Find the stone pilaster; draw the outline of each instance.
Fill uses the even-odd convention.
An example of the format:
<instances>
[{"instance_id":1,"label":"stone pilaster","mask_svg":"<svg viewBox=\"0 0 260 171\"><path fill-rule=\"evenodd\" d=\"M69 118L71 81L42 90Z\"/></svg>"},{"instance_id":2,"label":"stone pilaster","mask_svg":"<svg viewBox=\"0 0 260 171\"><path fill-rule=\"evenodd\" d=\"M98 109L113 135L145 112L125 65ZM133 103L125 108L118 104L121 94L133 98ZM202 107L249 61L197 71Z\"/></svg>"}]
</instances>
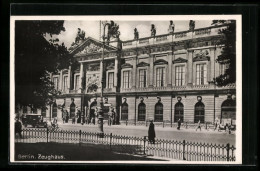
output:
<instances>
[{"instance_id":1,"label":"stone pilaster","mask_svg":"<svg viewBox=\"0 0 260 171\"><path fill-rule=\"evenodd\" d=\"M115 88L118 84L118 60L116 56L115 60L114 69L114 86Z\"/></svg>"},{"instance_id":2,"label":"stone pilaster","mask_svg":"<svg viewBox=\"0 0 260 171\"><path fill-rule=\"evenodd\" d=\"M193 60L192 62L193 58L193 50L188 50L188 63L187 64L188 68L187 72L188 76L188 80L187 81L188 85L192 86L193 84Z\"/></svg>"},{"instance_id":3,"label":"stone pilaster","mask_svg":"<svg viewBox=\"0 0 260 171\"><path fill-rule=\"evenodd\" d=\"M173 58L172 53L170 56L169 54L168 61L168 72L167 70L168 74L167 83L167 87L171 87L172 85L172 69L173 65L172 60L173 62Z\"/></svg>"},{"instance_id":4,"label":"stone pilaster","mask_svg":"<svg viewBox=\"0 0 260 171\"><path fill-rule=\"evenodd\" d=\"M80 63L80 81L79 79L80 83L80 89L82 90L83 89L82 85L82 81L84 76L83 69L84 65L83 67L83 63Z\"/></svg>"},{"instance_id":5,"label":"stone pilaster","mask_svg":"<svg viewBox=\"0 0 260 171\"><path fill-rule=\"evenodd\" d=\"M102 74L103 68L103 63L101 59L100 64L100 82L99 87L101 88L102 79L104 82L103 77L103 72Z\"/></svg>"},{"instance_id":6,"label":"stone pilaster","mask_svg":"<svg viewBox=\"0 0 260 171\"><path fill-rule=\"evenodd\" d=\"M137 62L137 56L135 57L133 57L133 63L132 78L132 83L131 84L133 88L136 88L136 78L137 72L136 74L137 66L136 68Z\"/></svg>"},{"instance_id":7,"label":"stone pilaster","mask_svg":"<svg viewBox=\"0 0 260 171\"><path fill-rule=\"evenodd\" d=\"M68 81L67 86L68 84L68 90L71 90L72 86L71 81L72 83L72 75L71 70L71 66L69 66L68 73Z\"/></svg>"},{"instance_id":8,"label":"stone pilaster","mask_svg":"<svg viewBox=\"0 0 260 171\"><path fill-rule=\"evenodd\" d=\"M150 58L149 56L150 63L149 74L149 87L153 87L153 86L154 80L153 82L154 78L154 65L153 61L154 63L153 55L149 54Z\"/></svg>"},{"instance_id":9,"label":"stone pilaster","mask_svg":"<svg viewBox=\"0 0 260 171\"><path fill-rule=\"evenodd\" d=\"M62 90L63 82L63 74L61 69L59 79L59 90Z\"/></svg>"},{"instance_id":10,"label":"stone pilaster","mask_svg":"<svg viewBox=\"0 0 260 171\"><path fill-rule=\"evenodd\" d=\"M214 77L215 69L215 48L211 48L210 51L210 62L209 60L210 69L208 75L209 73L208 81L213 81Z\"/></svg>"}]
</instances>

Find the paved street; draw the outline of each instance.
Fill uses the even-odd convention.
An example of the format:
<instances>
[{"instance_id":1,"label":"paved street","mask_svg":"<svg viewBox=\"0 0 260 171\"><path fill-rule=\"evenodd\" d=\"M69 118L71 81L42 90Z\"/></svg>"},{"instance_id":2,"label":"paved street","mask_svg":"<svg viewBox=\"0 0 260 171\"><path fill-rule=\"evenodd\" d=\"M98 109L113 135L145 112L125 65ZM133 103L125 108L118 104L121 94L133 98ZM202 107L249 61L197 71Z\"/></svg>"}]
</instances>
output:
<instances>
[{"instance_id":1,"label":"paved street","mask_svg":"<svg viewBox=\"0 0 260 171\"><path fill-rule=\"evenodd\" d=\"M189 129L181 128L181 130L177 130L176 128L164 127L166 128L159 127L155 127L156 134L156 138L161 139L183 140L195 142L201 142L217 144L225 144L230 143L230 144L235 146L235 139L236 137L234 132L231 134L225 133L224 131L220 132L211 130L206 130L202 129L201 131L193 129ZM138 137L147 136L148 132L148 127L142 126L131 126L119 125L107 126L109 125L104 125L104 133L108 133L106 134L112 133L117 135L134 136ZM97 132L98 130L98 126L96 125L85 125L75 124L65 123L67 124L60 123L59 125L60 129L69 130L80 130L88 132Z\"/></svg>"}]
</instances>

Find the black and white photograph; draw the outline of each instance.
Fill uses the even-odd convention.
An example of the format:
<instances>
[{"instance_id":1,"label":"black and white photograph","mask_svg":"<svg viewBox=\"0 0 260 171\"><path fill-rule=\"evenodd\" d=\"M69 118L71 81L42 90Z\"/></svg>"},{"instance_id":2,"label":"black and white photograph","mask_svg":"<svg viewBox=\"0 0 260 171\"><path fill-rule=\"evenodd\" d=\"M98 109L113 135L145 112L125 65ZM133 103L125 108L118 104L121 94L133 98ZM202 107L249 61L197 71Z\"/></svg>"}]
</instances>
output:
<instances>
[{"instance_id":1,"label":"black and white photograph","mask_svg":"<svg viewBox=\"0 0 260 171\"><path fill-rule=\"evenodd\" d=\"M133 16L126 15L102 16L10 16L10 147L10 163L104 163L193 164L242 164L242 158L242 22L241 15L138 15Z\"/></svg>"}]
</instances>

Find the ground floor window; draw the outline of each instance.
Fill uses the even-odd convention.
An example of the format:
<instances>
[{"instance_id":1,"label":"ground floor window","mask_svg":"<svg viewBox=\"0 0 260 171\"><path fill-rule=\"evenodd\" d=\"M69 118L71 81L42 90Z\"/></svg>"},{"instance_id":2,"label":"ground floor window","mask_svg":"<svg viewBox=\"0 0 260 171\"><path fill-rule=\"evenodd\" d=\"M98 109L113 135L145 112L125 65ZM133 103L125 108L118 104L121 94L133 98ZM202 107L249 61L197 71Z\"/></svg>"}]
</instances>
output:
<instances>
[{"instance_id":1,"label":"ground floor window","mask_svg":"<svg viewBox=\"0 0 260 171\"><path fill-rule=\"evenodd\" d=\"M57 117L57 104L55 103L53 103L52 114L52 118L55 117Z\"/></svg>"},{"instance_id":2,"label":"ground floor window","mask_svg":"<svg viewBox=\"0 0 260 171\"><path fill-rule=\"evenodd\" d=\"M138 121L145 121L146 117L146 106L143 102L139 104L138 107Z\"/></svg>"},{"instance_id":3,"label":"ground floor window","mask_svg":"<svg viewBox=\"0 0 260 171\"><path fill-rule=\"evenodd\" d=\"M180 119L183 123L184 115L184 107L182 103L180 102L179 102L175 104L174 115L174 122L176 122Z\"/></svg>"},{"instance_id":4,"label":"ground floor window","mask_svg":"<svg viewBox=\"0 0 260 171\"><path fill-rule=\"evenodd\" d=\"M155 106L155 114L154 121L157 122L162 122L163 120L163 104L160 102L158 102Z\"/></svg>"},{"instance_id":5,"label":"ground floor window","mask_svg":"<svg viewBox=\"0 0 260 171\"><path fill-rule=\"evenodd\" d=\"M121 120L128 120L128 104L127 103L123 103L121 107Z\"/></svg>"},{"instance_id":6,"label":"ground floor window","mask_svg":"<svg viewBox=\"0 0 260 171\"><path fill-rule=\"evenodd\" d=\"M97 102L95 101L91 103L90 108L90 119L93 118L95 118L95 111L97 106Z\"/></svg>"},{"instance_id":7,"label":"ground floor window","mask_svg":"<svg viewBox=\"0 0 260 171\"><path fill-rule=\"evenodd\" d=\"M197 102L195 105L195 114L194 121L196 124L199 120L201 122L199 123L204 123L205 119L205 105L201 102Z\"/></svg>"},{"instance_id":8,"label":"ground floor window","mask_svg":"<svg viewBox=\"0 0 260 171\"><path fill-rule=\"evenodd\" d=\"M235 100L231 99L229 99L225 100L222 104L221 109L221 123L225 125L226 124L230 124L228 123L235 125L236 123L235 124L236 118L236 104Z\"/></svg>"}]
</instances>

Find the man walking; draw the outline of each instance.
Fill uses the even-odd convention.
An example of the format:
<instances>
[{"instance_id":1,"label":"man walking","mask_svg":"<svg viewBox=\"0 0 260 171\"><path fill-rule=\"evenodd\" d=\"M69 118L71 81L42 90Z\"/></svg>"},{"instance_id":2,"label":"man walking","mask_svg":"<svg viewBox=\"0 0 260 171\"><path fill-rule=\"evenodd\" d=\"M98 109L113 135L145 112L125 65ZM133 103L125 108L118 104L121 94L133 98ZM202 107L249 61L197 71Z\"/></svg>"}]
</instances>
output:
<instances>
[{"instance_id":1,"label":"man walking","mask_svg":"<svg viewBox=\"0 0 260 171\"><path fill-rule=\"evenodd\" d=\"M21 131L22 133L22 125L18 118L17 117L15 124L15 134L18 133L19 137L22 138Z\"/></svg>"},{"instance_id":2,"label":"man walking","mask_svg":"<svg viewBox=\"0 0 260 171\"><path fill-rule=\"evenodd\" d=\"M155 130L154 125L152 119L150 122L148 133L148 138L149 142L155 144Z\"/></svg>"},{"instance_id":3,"label":"man walking","mask_svg":"<svg viewBox=\"0 0 260 171\"><path fill-rule=\"evenodd\" d=\"M197 132L197 129L200 129L201 132L201 128L200 121L199 119L198 124L196 130Z\"/></svg>"},{"instance_id":4,"label":"man walking","mask_svg":"<svg viewBox=\"0 0 260 171\"><path fill-rule=\"evenodd\" d=\"M177 129L180 130L181 124L181 120L179 118L178 123Z\"/></svg>"}]
</instances>

